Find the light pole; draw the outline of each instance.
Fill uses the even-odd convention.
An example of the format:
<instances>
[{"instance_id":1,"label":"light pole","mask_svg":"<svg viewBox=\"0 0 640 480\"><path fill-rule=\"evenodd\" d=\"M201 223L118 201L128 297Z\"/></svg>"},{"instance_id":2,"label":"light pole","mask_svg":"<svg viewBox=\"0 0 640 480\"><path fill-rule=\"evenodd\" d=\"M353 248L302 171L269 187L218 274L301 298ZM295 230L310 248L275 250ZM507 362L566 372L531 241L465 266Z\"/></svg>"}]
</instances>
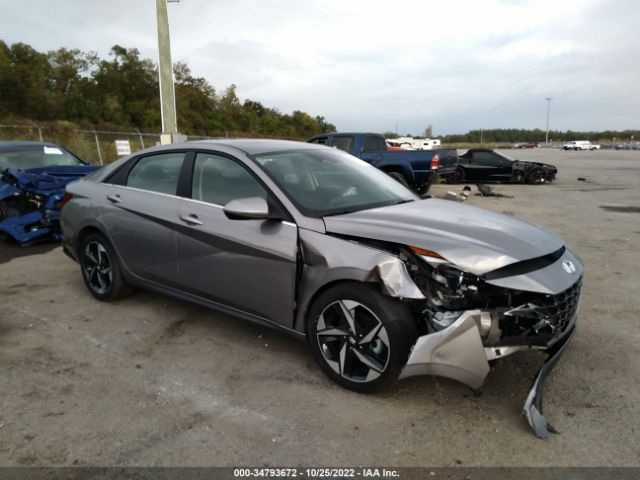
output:
<instances>
[{"instance_id":1,"label":"light pole","mask_svg":"<svg viewBox=\"0 0 640 480\"><path fill-rule=\"evenodd\" d=\"M547 102L547 112L546 129L545 144L547 148L549 145L549 125L550 107L550 103L553 98L554 97L544 97Z\"/></svg>"},{"instance_id":2,"label":"light pole","mask_svg":"<svg viewBox=\"0 0 640 480\"><path fill-rule=\"evenodd\" d=\"M157 28L158 40L159 62L158 70L159 76L159 83L161 110L162 129L161 144L172 143L177 135L177 123L174 86L170 46L169 26L168 21L167 0L156 0Z\"/></svg>"}]
</instances>

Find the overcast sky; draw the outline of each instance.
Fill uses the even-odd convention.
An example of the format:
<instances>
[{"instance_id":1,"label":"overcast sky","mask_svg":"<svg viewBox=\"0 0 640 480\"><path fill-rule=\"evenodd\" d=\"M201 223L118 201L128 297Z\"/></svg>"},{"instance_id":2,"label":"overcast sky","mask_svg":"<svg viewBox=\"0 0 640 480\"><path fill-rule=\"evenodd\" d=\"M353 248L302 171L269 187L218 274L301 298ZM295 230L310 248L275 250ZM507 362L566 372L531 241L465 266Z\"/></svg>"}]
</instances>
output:
<instances>
[{"instance_id":1,"label":"overcast sky","mask_svg":"<svg viewBox=\"0 0 640 480\"><path fill-rule=\"evenodd\" d=\"M169 5L173 61L185 60L196 75L205 77L218 91L235 82L240 99L249 98L288 113L295 109L326 117L341 130L396 131L419 134L431 123L435 134L458 133L477 128L546 128L546 97L551 95L551 129L591 130L640 128L640 0L443 0L439 1L281 0L184 0ZM156 60L155 0L0 0L0 38L8 43L25 42L42 51L63 47L93 50L105 57L113 44L138 48L144 56Z\"/></svg>"}]
</instances>

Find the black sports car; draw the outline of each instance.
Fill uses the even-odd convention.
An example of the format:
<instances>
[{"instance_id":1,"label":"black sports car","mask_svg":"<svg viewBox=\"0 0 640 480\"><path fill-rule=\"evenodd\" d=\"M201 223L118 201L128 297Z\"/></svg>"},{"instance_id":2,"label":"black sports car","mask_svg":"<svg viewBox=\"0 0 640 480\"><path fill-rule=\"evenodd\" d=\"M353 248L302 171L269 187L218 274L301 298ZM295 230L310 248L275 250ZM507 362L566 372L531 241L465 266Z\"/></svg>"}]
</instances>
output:
<instances>
[{"instance_id":1,"label":"black sports car","mask_svg":"<svg viewBox=\"0 0 640 480\"><path fill-rule=\"evenodd\" d=\"M554 181L558 169L552 165L535 162L524 161L513 159L502 153L492 149L479 149L471 149L459 156L459 166L455 173L447 177L448 183L471 182L499 182L539 184Z\"/></svg>"}]
</instances>

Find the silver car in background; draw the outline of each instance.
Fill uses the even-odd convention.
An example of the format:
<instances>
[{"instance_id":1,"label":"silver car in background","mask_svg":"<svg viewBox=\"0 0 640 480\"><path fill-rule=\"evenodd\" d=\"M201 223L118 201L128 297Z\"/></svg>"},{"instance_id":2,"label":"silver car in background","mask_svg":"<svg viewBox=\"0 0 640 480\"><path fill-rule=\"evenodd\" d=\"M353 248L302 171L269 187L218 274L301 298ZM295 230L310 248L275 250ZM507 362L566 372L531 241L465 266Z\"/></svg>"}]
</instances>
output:
<instances>
[{"instance_id":1,"label":"silver car in background","mask_svg":"<svg viewBox=\"0 0 640 480\"><path fill-rule=\"evenodd\" d=\"M557 235L535 225L487 210L431 198L422 199L377 169L341 151L313 144L268 140L216 140L162 146L136 153L69 185L61 217L65 251L80 264L82 276L90 294L101 300L116 300L136 286L157 290L306 338L314 356L325 373L339 385L360 392L372 392L388 386L398 378L429 374L453 378L477 390L483 383L493 361L517 351L534 349L548 352L547 360L535 379L523 410L536 435L546 438L551 428L541 414L541 384L575 332L583 265Z\"/></svg>"}]
</instances>

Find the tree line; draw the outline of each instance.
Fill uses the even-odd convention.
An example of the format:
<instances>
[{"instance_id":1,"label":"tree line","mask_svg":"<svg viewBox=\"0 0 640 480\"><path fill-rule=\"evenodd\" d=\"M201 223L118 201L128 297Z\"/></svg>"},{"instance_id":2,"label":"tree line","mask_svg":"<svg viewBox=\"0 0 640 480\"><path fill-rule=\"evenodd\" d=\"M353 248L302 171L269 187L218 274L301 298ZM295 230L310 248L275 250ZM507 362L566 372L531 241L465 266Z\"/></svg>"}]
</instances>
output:
<instances>
[{"instance_id":1,"label":"tree line","mask_svg":"<svg viewBox=\"0 0 640 480\"><path fill-rule=\"evenodd\" d=\"M43 53L24 43L7 44L0 39L0 119L24 119L30 121L52 121L63 120L83 126L123 129L129 127L149 131L160 131L161 123L157 66L152 60L141 57L137 49L113 45L108 59L102 59L94 52L63 48ZM239 100L234 84L219 92L203 77L194 76L185 62L177 62L174 66L177 118L180 132L193 135L220 136L227 132L295 138L306 138L318 133L335 131L336 127L320 116L313 116L301 111L294 111L290 114L282 113L255 100Z\"/></svg>"},{"instance_id":2,"label":"tree line","mask_svg":"<svg viewBox=\"0 0 640 480\"><path fill-rule=\"evenodd\" d=\"M546 132L541 129L490 129L484 130L476 129L463 134L457 134L447 135L440 137L443 143L500 143L533 142L544 143ZM575 131L569 130L565 131L549 130L549 141L558 142L565 142L574 140L611 141L627 141L631 139L640 140L640 130L632 130L616 131L612 130L600 131Z\"/></svg>"}]
</instances>

